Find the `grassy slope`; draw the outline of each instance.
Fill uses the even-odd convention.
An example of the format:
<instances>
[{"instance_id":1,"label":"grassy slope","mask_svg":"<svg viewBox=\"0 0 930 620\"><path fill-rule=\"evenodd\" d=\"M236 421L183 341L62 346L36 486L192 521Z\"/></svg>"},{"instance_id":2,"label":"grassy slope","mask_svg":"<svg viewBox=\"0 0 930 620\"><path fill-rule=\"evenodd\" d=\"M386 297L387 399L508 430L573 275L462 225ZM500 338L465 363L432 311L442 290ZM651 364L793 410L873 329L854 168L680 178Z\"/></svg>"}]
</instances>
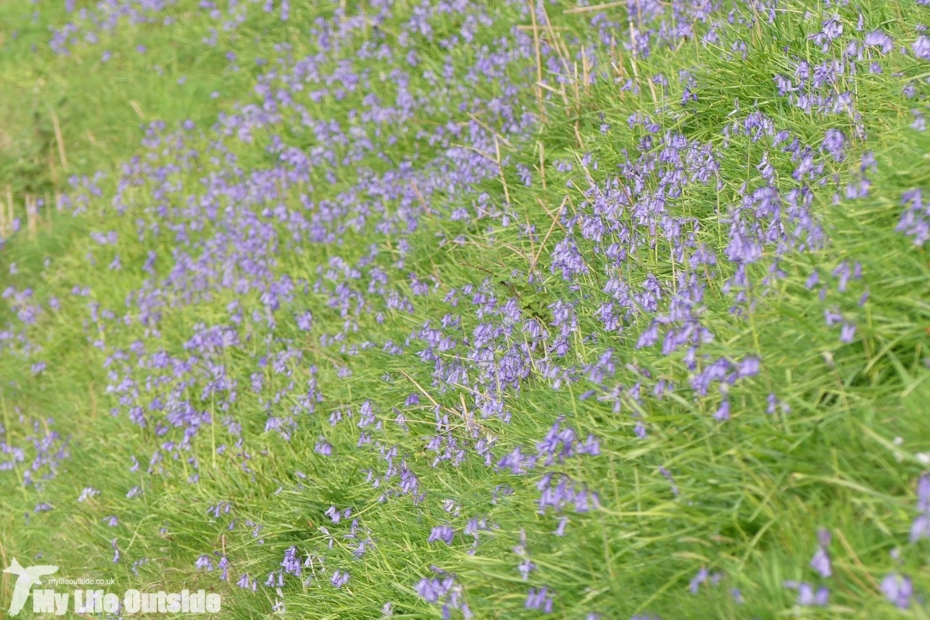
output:
<instances>
[{"instance_id":1,"label":"grassy slope","mask_svg":"<svg viewBox=\"0 0 930 620\"><path fill-rule=\"evenodd\" d=\"M21 484L21 469L0 476L3 507L0 535L5 557L29 558L40 552L71 575L116 576L116 587L203 587L224 593L229 618L266 616L277 597L274 589L243 590L193 566L199 555L221 549L232 561L232 582L244 571L263 580L293 543L303 551L327 554L327 569L349 569L353 580L339 591L324 577L304 586L291 577L283 591L289 617L375 618L386 601L411 617L439 617L441 611L414 596L413 586L434 564L460 576L469 604L479 617L534 617L523 608L528 584L556 591L556 615L575 618L594 610L619 619L644 610L665 617L771 617L791 607L796 595L781 586L784 579L818 581L809 567L819 526L832 529L835 576L830 579L832 610L801 610L811 616L926 617L926 611L895 612L882 598L877 584L894 565L888 551L902 547L903 569L927 592L926 542L908 546L920 452L930 449L927 404L928 257L896 230L901 192L927 183L930 137L909 128L911 106L892 71L923 77L928 64L892 54L882 75L860 75L855 85L869 140L853 143L842 170L856 169L862 152L873 150L878 160L871 197L832 206L832 190L818 191L814 206L833 242L824 251L786 256L781 267L788 273L745 320L727 312L733 300L717 287L707 291L705 323L717 337L708 353L763 357L763 373L732 390L733 420L721 425L711 418L721 398L644 398L641 412L651 432L644 441L633 434L634 417L612 415L609 404L581 397L586 382L556 388L535 376L510 400L512 422L484 421L485 431L498 436L497 458L519 445L532 447L562 413L580 433L601 437L601 457L569 460L563 470L598 489L603 509L572 516L565 539L550 536L559 518L535 512L536 477L521 478L484 468L479 461L431 470L418 427L432 422L431 406L412 411L410 436L385 421L384 440L404 446L428 496L418 507L402 496L380 504L361 470L378 465L377 455L355 450L359 431L353 420L331 427L326 419L331 410L373 399L387 421L418 383L432 396L430 369L411 354L394 357L374 351L354 359L314 343L341 320L320 295L300 296L296 307L314 310L315 326L305 359L320 366L319 382L326 401L289 442L263 431L265 416L246 388L256 351L231 352L227 365L243 387L239 407L252 474L244 473L232 450L215 457L214 445L231 440L219 424L196 445L201 481L189 485L187 463L170 463L161 477L141 473L158 440L125 419L107 416L105 353L91 347L82 327L85 300L65 298L73 284L87 285L102 307L117 309L143 276L137 264L115 277L104 268L112 256L99 251L96 270L86 266L90 230L119 230L124 266L145 253L134 245L134 218L115 218L102 200L84 218L55 217L34 243L19 236L2 250L3 283L63 298L63 312L44 315L32 338L43 343L50 370L32 379L27 361L2 353L2 405L8 444L27 445L33 419L55 418L54 429L70 438L70 455L41 492ZM17 193L55 191L45 155L54 144L47 113L53 105L61 122L73 171L115 170L141 139L134 100L147 120L164 119L170 127L189 117L205 127L228 102L242 99L257 72L250 58L272 56L271 44L290 35L297 54L310 45L298 35L317 9L307 5L286 26L260 12L219 48L238 52L241 72L229 72L221 52L201 53L208 25L201 15L172 26L131 29L60 59L45 49L45 25L63 23L64 13L41 3L38 23L23 18L33 5L15 1L0 6L0 23L18 24L19 39L7 34L0 63L2 81L31 91L26 101L3 94L0 106L12 111L0 183L12 182ZM635 111L655 112L650 88L635 95L603 82L553 101L547 123L526 148L500 147L512 162L538 167L543 144L546 188L537 169L529 188L508 167L505 181L514 212L537 226L533 241L510 226L489 237L482 228L432 218L418 234L407 269L441 281L440 295L413 298L419 323L395 311L382 326L363 315L352 341L401 342L428 317L451 311L441 300L448 289L490 278L499 296L518 290L502 283L539 253L543 280L539 291L513 281L538 308L557 299L599 298L605 268L596 269L574 290L548 269L548 252L561 233L542 241L553 220L540 206L580 206L585 179L580 154L594 152L599 182L643 136L625 121ZM736 98L745 111L751 103L811 144L820 144L827 121L851 134L849 118L814 118L788 106L770 79L795 55L820 57L807 37L821 22L789 10L775 27L760 23L744 61L692 42L676 52L661 49L635 66L637 75L665 74L673 82L662 126L719 146ZM701 238L717 246L728 230L713 206L733 204L742 183L755 177L761 146L737 136L720 161L721 187L691 187L674 206L701 219ZM573 342L574 360L591 363L607 345L617 352L619 383L633 384L641 371L622 367L629 362L684 384L682 358L634 348L636 336L613 338L595 321L593 301L578 310L584 334L598 334L598 342ZM318 528L328 506L352 507L378 544L361 562L353 559L351 541L338 540L331 552ZM465 536L451 546L426 543L431 527L447 519L443 499L454 499L462 508L455 527L480 514L500 525L471 556ZM177 353L196 322L223 323L229 298L166 313L161 342ZM907 42L927 12L911 3L881 2L866 9L867 29L884 26ZM280 271L309 279L333 254L357 260L365 249L350 238L346 249L321 246L281 257ZM842 294L832 287L825 302L802 285L814 266L825 276L845 259L861 261L865 277ZM659 250L642 254L625 277L637 284L651 272L665 280L677 267ZM825 327L822 312L837 304L858 327L854 344L840 343L838 326ZM679 112L678 69L696 67L698 102ZM702 565L725 572L723 585L690 595L686 585ZM513 551L523 529L538 570L523 584ZM467 234L471 244L437 251L434 233ZM108 345L125 347L140 335L137 327L107 332ZM769 392L791 405L791 413L769 416L764 413ZM214 520L205 511L221 499L233 503L233 513ZM340 458L327 460L312 451L323 434ZM352 364L352 378L343 382L327 359ZM88 484L102 490L100 496L80 505L76 496ZM492 504L492 489L510 484L515 494ZM681 495L674 495L658 467L672 470ZM339 104L325 101L315 112L340 117ZM458 394L434 395L447 408L459 407ZM248 145L238 145L243 161L262 162ZM787 158L772 163L786 179L793 168ZM575 162L572 173L560 173L553 165L559 159ZM504 187L495 180L484 188L500 201ZM261 546L243 521L261 523ZM144 462L140 473L129 472L130 454ZM626 75L635 72L628 55L617 61ZM124 497L133 484L145 487L140 498ZM108 47L115 57L101 66L98 54ZM747 604L734 603L731 588L739 587ZM116 529L102 522L111 513L121 519ZM123 558L112 564L114 536ZM856 23L852 12L843 14L849 31ZM149 559L133 576L131 561ZM32 513L41 500L55 510ZM855 304L866 287L870 302ZM303 337L290 325L280 331ZM13 261L20 274L6 276Z\"/></svg>"}]
</instances>

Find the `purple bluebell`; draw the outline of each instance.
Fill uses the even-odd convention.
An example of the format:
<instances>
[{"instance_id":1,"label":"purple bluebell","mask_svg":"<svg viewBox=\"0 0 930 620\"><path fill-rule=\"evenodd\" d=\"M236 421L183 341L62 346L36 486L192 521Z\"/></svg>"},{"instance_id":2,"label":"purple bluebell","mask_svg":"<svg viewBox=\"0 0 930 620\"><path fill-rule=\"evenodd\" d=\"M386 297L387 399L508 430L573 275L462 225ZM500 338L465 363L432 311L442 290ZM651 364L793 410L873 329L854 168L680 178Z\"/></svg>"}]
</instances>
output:
<instances>
[{"instance_id":1,"label":"purple bluebell","mask_svg":"<svg viewBox=\"0 0 930 620\"><path fill-rule=\"evenodd\" d=\"M918 58L930 61L930 38L922 35L917 37L916 41L911 46L912 53Z\"/></svg>"},{"instance_id":2,"label":"purple bluebell","mask_svg":"<svg viewBox=\"0 0 930 620\"><path fill-rule=\"evenodd\" d=\"M821 587L815 590L813 586L806 582L787 581L783 583L785 588L793 589L798 591L798 597L796 603L800 606L817 606L826 607L829 603L829 590L825 587Z\"/></svg>"},{"instance_id":3,"label":"purple bluebell","mask_svg":"<svg viewBox=\"0 0 930 620\"><path fill-rule=\"evenodd\" d=\"M913 584L910 577L896 573L890 573L883 578L880 587L882 592L890 603L901 609L908 609L911 603L911 599L913 595Z\"/></svg>"},{"instance_id":4,"label":"purple bluebell","mask_svg":"<svg viewBox=\"0 0 930 620\"><path fill-rule=\"evenodd\" d=\"M525 604L526 609L543 611L543 613L550 614L553 610L553 598L546 587L540 588L530 588Z\"/></svg>"},{"instance_id":5,"label":"purple bluebell","mask_svg":"<svg viewBox=\"0 0 930 620\"><path fill-rule=\"evenodd\" d=\"M447 545L451 545L454 537L454 531L452 527L447 525L441 525L439 526L434 526L429 537L427 542L431 543L439 541L443 542Z\"/></svg>"},{"instance_id":6,"label":"purple bluebell","mask_svg":"<svg viewBox=\"0 0 930 620\"><path fill-rule=\"evenodd\" d=\"M349 582L350 576L348 572L345 571L335 570L331 578L331 584L337 588L341 588Z\"/></svg>"},{"instance_id":7,"label":"purple bluebell","mask_svg":"<svg viewBox=\"0 0 930 620\"><path fill-rule=\"evenodd\" d=\"M856 328L854 324L844 322L842 326L841 331L840 340L845 343L850 343L854 341Z\"/></svg>"},{"instance_id":8,"label":"purple bluebell","mask_svg":"<svg viewBox=\"0 0 930 620\"><path fill-rule=\"evenodd\" d=\"M832 567L830 558L827 551L831 538L830 531L821 528L818 532L818 548L810 562L810 566L824 578L829 578L832 574Z\"/></svg>"},{"instance_id":9,"label":"purple bluebell","mask_svg":"<svg viewBox=\"0 0 930 620\"><path fill-rule=\"evenodd\" d=\"M697 594L700 586L702 584L708 580L709 573L705 567L701 567L701 568L692 580L690 581L689 588L690 593L693 595Z\"/></svg>"}]
</instances>

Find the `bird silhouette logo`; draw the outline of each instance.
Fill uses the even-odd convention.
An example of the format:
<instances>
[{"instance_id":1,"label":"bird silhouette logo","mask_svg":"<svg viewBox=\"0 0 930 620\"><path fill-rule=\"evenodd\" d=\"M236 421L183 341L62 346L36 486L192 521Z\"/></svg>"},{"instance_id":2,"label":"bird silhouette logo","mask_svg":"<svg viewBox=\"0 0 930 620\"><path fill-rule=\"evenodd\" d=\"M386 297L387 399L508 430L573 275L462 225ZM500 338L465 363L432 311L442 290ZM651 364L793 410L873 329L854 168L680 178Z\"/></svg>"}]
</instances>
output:
<instances>
[{"instance_id":1,"label":"bird silhouette logo","mask_svg":"<svg viewBox=\"0 0 930 620\"><path fill-rule=\"evenodd\" d=\"M9 611L9 616L16 616L23 608L28 598L33 585L38 585L42 583L39 577L52 574L58 571L59 566L51 565L40 565L23 568L14 557L10 566L2 571L5 573L10 573L17 576Z\"/></svg>"}]
</instances>

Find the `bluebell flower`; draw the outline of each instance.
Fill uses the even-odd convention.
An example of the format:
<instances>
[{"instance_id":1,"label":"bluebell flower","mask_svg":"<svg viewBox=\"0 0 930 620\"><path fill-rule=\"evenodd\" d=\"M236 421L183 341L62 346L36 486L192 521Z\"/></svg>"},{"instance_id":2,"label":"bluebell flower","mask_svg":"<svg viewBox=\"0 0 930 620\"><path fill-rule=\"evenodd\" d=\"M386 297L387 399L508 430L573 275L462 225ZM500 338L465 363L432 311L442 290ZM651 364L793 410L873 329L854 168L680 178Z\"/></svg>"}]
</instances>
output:
<instances>
[{"instance_id":1,"label":"bluebell flower","mask_svg":"<svg viewBox=\"0 0 930 620\"><path fill-rule=\"evenodd\" d=\"M553 609L553 598L546 587L541 588L530 588L525 604L526 609L543 611L543 613L550 614Z\"/></svg>"},{"instance_id":2,"label":"bluebell flower","mask_svg":"<svg viewBox=\"0 0 930 620\"><path fill-rule=\"evenodd\" d=\"M889 573L881 582L881 589L887 600L900 609L906 609L910 607L911 599L913 595L913 586L911 578L897 573Z\"/></svg>"}]
</instances>

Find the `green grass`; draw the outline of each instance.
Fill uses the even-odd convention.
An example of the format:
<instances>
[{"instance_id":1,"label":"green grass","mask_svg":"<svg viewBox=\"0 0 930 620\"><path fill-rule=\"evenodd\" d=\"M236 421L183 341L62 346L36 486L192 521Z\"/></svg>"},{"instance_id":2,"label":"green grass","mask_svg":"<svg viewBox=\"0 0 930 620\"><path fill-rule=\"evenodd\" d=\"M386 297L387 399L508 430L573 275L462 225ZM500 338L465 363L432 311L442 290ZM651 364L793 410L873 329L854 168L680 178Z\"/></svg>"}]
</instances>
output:
<instances>
[{"instance_id":1,"label":"green grass","mask_svg":"<svg viewBox=\"0 0 930 620\"><path fill-rule=\"evenodd\" d=\"M438 284L438 294L412 298L414 315L382 307L384 324L362 313L345 344L378 343L359 357L320 344L320 334L336 332L346 319L327 303L328 291L301 293L282 311L275 337L300 341L305 358L292 368L297 386L305 385L313 363L325 401L299 420L290 442L265 429L266 414L248 386L268 328L245 319L257 337L221 358L239 388L235 414L243 427L241 452L217 415L192 444L200 481L191 485L192 464L168 458L148 475L149 459L164 439L108 412L119 399L105 393L107 353L91 345L96 338L124 350L144 334L139 324L84 329L88 300L122 315L127 294L141 286L146 251L171 254L171 235L137 237L135 219L152 220L153 185L135 187L127 216L117 216L109 205L121 164L142 150L140 123L161 119L172 129L190 117L204 130L195 145L205 148L212 123L235 102L255 100L250 90L277 42L290 41L295 59L315 48L305 34L315 16L332 14L329 2L295 6L286 26L255 4L246 23L211 49L202 44L211 22L188 1L171 11L186 18L174 25L129 27L60 58L47 49L48 27L69 19L57 3L14 1L1 4L0 188L50 197L65 189L66 174L109 173L85 216L50 213L35 240L21 233L0 250L0 287L32 288L36 300L61 299L61 312L44 312L27 333L44 349L31 357L0 349L1 443L27 447L26 462L0 474L0 549L5 562L58 564L62 576L116 578L110 591L206 589L223 595L223 618L267 617L279 598L293 618L377 618L388 601L399 618L441 618L441 609L415 596L414 585L435 565L457 576L477 618L530 618L540 614L524 609L528 586L547 586L557 594L553 617L584 618L589 611L620 619L644 612L667 618L773 618L777 617L928 618L926 603L896 611L877 586L896 565L889 553L897 547L918 594L930 591L927 541L908 543L922 454L929 452L930 256L897 231L902 191L930 185L930 135L911 129L911 107L926 107L927 82L917 82L918 99L904 99L901 77L926 79L928 63L898 54L882 58L883 74L856 76L857 103L868 138L852 141L845 163L828 163L847 179L868 150L879 160L870 197L833 205L833 186L815 188L812 208L831 241L822 251L786 253L780 267L788 274L767 291L752 289L755 312L739 317L720 285L735 267L725 261L726 215L744 181L757 183L762 144L734 135L720 161L719 184L689 185L673 208L700 220L698 239L716 250L720 264L702 303L704 323L716 337L702 352L735 360L757 354L763 372L730 388L731 421L713 420L721 395L693 399L688 391L659 399L644 389L642 404L625 403L621 415L597 398L581 399L590 382L553 384L536 370L505 398L513 420L477 419L467 390L436 391L429 367L410 351L395 357L379 350L388 339L401 344L425 319L461 311L464 332L476 328L478 318L443 301L446 291L487 280L501 300L514 296L524 318L546 317L554 300L577 300L580 331L565 363L594 363L607 346L614 349L618 383L629 386L649 376L687 385L684 354L634 348L647 319L632 317L621 335L607 333L597 318L609 261L579 240L590 273L575 289L549 269L551 249L563 235L553 213L582 208L587 173L600 184L644 137L643 128L628 129L627 118L639 110L691 139L722 146L722 128L756 108L809 144L818 145L828 127L855 133L849 116L814 117L788 105L771 80L795 58L824 58L808 37L820 25L793 2L774 26L761 22L750 34L746 59L725 59L736 28L721 33L720 50L689 41L679 51L656 49L648 59L613 58L625 78L663 73L671 83L667 98L645 85L635 94L606 81L547 97L547 121L526 144L498 145L509 162L502 177L480 186L499 205L508 197L515 218L535 224L536 236L519 235L515 225L487 232L488 223L427 217L412 238L405 269ZM495 461L518 446L532 450L560 414L583 437L592 433L601 439L601 456L572 458L556 468L599 492L601 507L570 517L565 538L553 537L559 517L536 511L538 472L521 477L487 468L473 455L460 466L429 467L435 455L423 449L434 425L433 398L463 438L471 415L480 434L497 437ZM357 408L368 398L378 407L381 443L398 446L428 494L420 504L403 495L380 502L365 473L386 468L376 449L358 450ZM377 242L386 271L399 253L369 228L345 234L345 242L278 252L276 273L315 282L317 269L337 256L354 265ZM247 316L262 305L257 295L226 292L207 302L164 308L158 345L179 356L196 323L224 324L228 302L239 299ZM290 576L281 592L259 585L256 593L234 586L242 572L263 582L291 546L325 558L326 572L306 585ZM24 485L22 473L35 454L30 440L51 417L70 454L52 479ZM895 0L865 3L866 31L880 27L909 43L930 9ZM663 241L639 254L622 276L636 289L652 274L670 285L678 269ZM351 508L376 545L356 561L346 522L333 526L322 513L331 506ZM781 584L790 578L830 586L830 608L794 608L796 594ZM833 578L820 580L810 568L819 526L832 530ZM242 168L269 166L269 132L234 146ZM223 552L232 564L228 583L195 568L198 555ZM861 262L864 276L841 293L829 273L844 260ZM838 326L824 325L824 310L836 307L858 327L854 343L841 343ZM327 98L309 108L317 117L344 120L359 92L344 103ZM591 31L582 16L561 15L562 4L547 7L561 33ZM725 574L720 585L689 593L687 584L702 566ZM476 554L461 530L472 516L500 526L481 534ZM204 161L173 176L190 189L218 166ZM313 133L290 122L274 129L292 144L314 145ZM517 569L521 529L537 569L525 584ZM432 527L447 520L458 532L453 546L426 542ZM697 102L681 107L680 69L695 73ZM315 178L320 198L335 198L356 179L348 170L332 187ZM790 187L791 160L773 149L771 161L783 187ZM823 301L803 284L815 267L831 288ZM392 422L409 393L420 393L420 407L405 407L410 433ZM304 335L285 316L310 309L315 328ZM499 34L530 20L508 8L494 8L503 16ZM88 232L118 230L118 246L97 246ZM413 139L403 138L387 152L395 162L411 154ZM423 64L441 70L444 51L422 48ZM51 114L59 120L69 168L63 171ZM337 591L328 581L334 569L350 571L350 584ZM790 406L790 412L764 413L770 392ZM649 438L636 438L631 407L649 424ZM329 413L349 406L357 415L331 426ZM336 459L314 453L319 435L332 444ZM15 320L10 297L0 304L0 324ZM855 30L856 14L850 6L841 12L848 33ZM465 234L468 244L438 246L438 232L448 239ZM521 184L515 165L533 168L532 185ZM234 506L216 519L206 510L222 500ZM4 575L0 605L5 610L13 582ZM267 394L285 386L266 369ZM91 288L89 300L68 294L75 284ZM100 496L77 503L85 486L99 488ZM124 266L118 274L105 268L118 251ZM224 52L235 51L240 71L229 71ZM581 157L593 152L599 170L585 170ZM29 365L46 359L49 369L34 378ZM676 495L658 468L671 470L680 493ZM282 200L292 208L300 203L296 186ZM457 502L460 517L443 511L444 500ZM767 273L757 264L748 275L757 284ZM424 115L415 120L422 128L444 120ZM499 485L512 486L514 494L492 499ZM556 160L573 161L572 172L558 172ZM352 365L352 376L339 377L336 365ZM527 285L526 274L535 265L540 279ZM736 604L730 589L739 587L746 604ZM534 110L537 94L529 88L525 101ZM462 53L451 60L460 68L471 59ZM321 524L336 536L331 550ZM152 162L173 161L156 150ZM398 20L413 4L400 2ZM389 163L365 160L376 171ZM114 537L122 558L113 563ZM39 501L54 509L35 513Z\"/></svg>"}]
</instances>

